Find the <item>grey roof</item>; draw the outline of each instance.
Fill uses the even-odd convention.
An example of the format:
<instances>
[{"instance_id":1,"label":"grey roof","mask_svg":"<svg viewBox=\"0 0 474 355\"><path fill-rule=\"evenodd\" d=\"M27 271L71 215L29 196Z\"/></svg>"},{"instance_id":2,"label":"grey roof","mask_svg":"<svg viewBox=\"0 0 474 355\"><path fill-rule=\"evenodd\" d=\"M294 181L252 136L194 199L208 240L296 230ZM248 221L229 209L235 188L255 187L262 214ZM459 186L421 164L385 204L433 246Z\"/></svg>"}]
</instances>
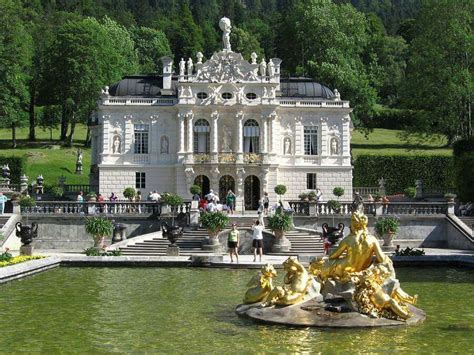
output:
<instances>
[{"instance_id":1,"label":"grey roof","mask_svg":"<svg viewBox=\"0 0 474 355\"><path fill-rule=\"evenodd\" d=\"M161 96L161 92L163 81L161 76L145 75L136 75L132 76L126 76L120 81L109 88L110 95L115 96L131 96L150 97L154 97ZM175 90L176 86L174 82L172 82L172 89Z\"/></svg>"},{"instance_id":2,"label":"grey roof","mask_svg":"<svg viewBox=\"0 0 474 355\"><path fill-rule=\"evenodd\" d=\"M161 91L163 83L162 76L146 75L134 75L132 76L126 76L120 81L109 88L110 95L115 96L128 96L151 97L161 96ZM330 99L336 95L327 87L311 80L308 78L293 78L281 78L280 85L282 97L304 97ZM177 80L175 76L172 81L172 89L175 93Z\"/></svg>"},{"instance_id":3,"label":"grey roof","mask_svg":"<svg viewBox=\"0 0 474 355\"><path fill-rule=\"evenodd\" d=\"M334 93L327 87L319 83L315 82L308 78L291 78L281 78L280 83L281 92L283 97L309 97L316 98L331 99L335 97Z\"/></svg>"}]
</instances>

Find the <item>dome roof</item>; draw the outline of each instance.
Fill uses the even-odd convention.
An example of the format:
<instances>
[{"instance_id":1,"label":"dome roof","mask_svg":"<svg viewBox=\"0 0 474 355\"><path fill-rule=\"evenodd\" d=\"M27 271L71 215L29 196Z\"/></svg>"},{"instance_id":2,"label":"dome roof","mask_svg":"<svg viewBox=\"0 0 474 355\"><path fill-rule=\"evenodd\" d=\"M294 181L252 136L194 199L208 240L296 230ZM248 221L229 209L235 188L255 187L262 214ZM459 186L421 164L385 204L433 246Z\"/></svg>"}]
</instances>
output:
<instances>
[{"instance_id":1,"label":"dome roof","mask_svg":"<svg viewBox=\"0 0 474 355\"><path fill-rule=\"evenodd\" d=\"M331 99L335 97L334 93L327 87L316 82L312 81L312 79L299 77L300 78L293 78L281 78L280 85L282 97L307 97L316 98Z\"/></svg>"},{"instance_id":2,"label":"dome roof","mask_svg":"<svg viewBox=\"0 0 474 355\"><path fill-rule=\"evenodd\" d=\"M135 75L133 76L125 76L122 80L117 83L112 85L109 89L109 94L113 96L129 96L152 97L156 97L161 95L162 85L163 87L163 81L161 76L145 75ZM176 83L172 82L172 89L175 90L175 84Z\"/></svg>"}]
</instances>

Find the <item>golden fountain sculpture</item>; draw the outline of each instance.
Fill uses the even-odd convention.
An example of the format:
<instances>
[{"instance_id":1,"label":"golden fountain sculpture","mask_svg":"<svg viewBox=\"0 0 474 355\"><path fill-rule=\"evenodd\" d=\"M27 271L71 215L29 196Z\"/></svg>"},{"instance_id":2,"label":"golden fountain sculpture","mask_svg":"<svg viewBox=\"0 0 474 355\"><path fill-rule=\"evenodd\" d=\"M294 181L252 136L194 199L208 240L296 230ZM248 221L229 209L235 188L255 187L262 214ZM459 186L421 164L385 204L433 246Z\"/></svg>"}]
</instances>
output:
<instances>
[{"instance_id":1,"label":"golden fountain sculpture","mask_svg":"<svg viewBox=\"0 0 474 355\"><path fill-rule=\"evenodd\" d=\"M368 219L360 209L352 213L350 232L340 243L338 247L330 256L314 260L309 266L309 273L299 261L290 257L282 264L286 273L283 286L273 287L272 279L277 273L271 264L263 267L259 274L252 279L248 286L253 286L247 292L244 299L245 304L261 302L259 307L268 308L275 306L285 306L302 304L303 310L309 302L314 304L310 307L327 307L334 297L345 300L347 307L355 313L368 315L372 318L382 318L397 321L405 322L413 316L408 305L417 303L417 295L411 296L402 290L396 276L391 259L383 253L377 239L367 231ZM424 313L420 310L413 308L417 313L414 324L424 319ZM326 301L322 301L321 293ZM301 312L295 309L293 313Z\"/></svg>"}]
</instances>

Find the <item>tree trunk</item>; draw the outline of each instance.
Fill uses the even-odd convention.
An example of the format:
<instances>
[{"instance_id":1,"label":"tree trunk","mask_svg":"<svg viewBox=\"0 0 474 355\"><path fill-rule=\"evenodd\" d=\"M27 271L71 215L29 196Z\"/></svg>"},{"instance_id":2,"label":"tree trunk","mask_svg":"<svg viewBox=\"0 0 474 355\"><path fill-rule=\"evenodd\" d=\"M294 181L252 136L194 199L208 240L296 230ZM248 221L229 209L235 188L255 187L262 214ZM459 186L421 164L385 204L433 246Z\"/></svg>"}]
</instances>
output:
<instances>
[{"instance_id":1,"label":"tree trunk","mask_svg":"<svg viewBox=\"0 0 474 355\"><path fill-rule=\"evenodd\" d=\"M17 146L16 135L16 124L14 123L13 122L11 127L12 131L12 147L14 150Z\"/></svg>"},{"instance_id":2,"label":"tree trunk","mask_svg":"<svg viewBox=\"0 0 474 355\"><path fill-rule=\"evenodd\" d=\"M34 93L35 91L33 87L32 91L34 92L30 95L29 116L29 141L34 141L36 140L35 129L36 124L35 115L35 97Z\"/></svg>"},{"instance_id":3,"label":"tree trunk","mask_svg":"<svg viewBox=\"0 0 474 355\"><path fill-rule=\"evenodd\" d=\"M86 137L84 145L86 147L90 147L91 145L91 139L90 128L88 125L87 130Z\"/></svg>"},{"instance_id":4,"label":"tree trunk","mask_svg":"<svg viewBox=\"0 0 474 355\"><path fill-rule=\"evenodd\" d=\"M69 120L68 119L65 105L63 105L62 108L61 126L60 139L61 141L65 141L67 137L67 133Z\"/></svg>"},{"instance_id":5,"label":"tree trunk","mask_svg":"<svg viewBox=\"0 0 474 355\"><path fill-rule=\"evenodd\" d=\"M68 147L72 147L73 145L73 138L74 136L76 123L75 122L71 122L70 134L69 135L67 141L67 145Z\"/></svg>"}]
</instances>

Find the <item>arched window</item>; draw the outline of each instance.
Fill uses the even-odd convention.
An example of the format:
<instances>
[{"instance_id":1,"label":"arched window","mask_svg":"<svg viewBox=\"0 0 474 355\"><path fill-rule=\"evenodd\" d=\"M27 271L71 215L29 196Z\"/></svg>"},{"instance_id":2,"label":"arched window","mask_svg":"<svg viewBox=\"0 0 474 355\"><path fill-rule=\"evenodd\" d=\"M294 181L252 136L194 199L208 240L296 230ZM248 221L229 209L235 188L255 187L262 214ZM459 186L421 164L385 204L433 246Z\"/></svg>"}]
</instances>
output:
<instances>
[{"instance_id":1,"label":"arched window","mask_svg":"<svg viewBox=\"0 0 474 355\"><path fill-rule=\"evenodd\" d=\"M259 153L260 149L259 145L259 140L260 132L258 122L252 119L248 119L244 124L243 130L244 146L244 153Z\"/></svg>"},{"instance_id":2,"label":"arched window","mask_svg":"<svg viewBox=\"0 0 474 355\"><path fill-rule=\"evenodd\" d=\"M194 125L194 153L210 153L210 126L208 121L204 119L198 119Z\"/></svg>"}]
</instances>

